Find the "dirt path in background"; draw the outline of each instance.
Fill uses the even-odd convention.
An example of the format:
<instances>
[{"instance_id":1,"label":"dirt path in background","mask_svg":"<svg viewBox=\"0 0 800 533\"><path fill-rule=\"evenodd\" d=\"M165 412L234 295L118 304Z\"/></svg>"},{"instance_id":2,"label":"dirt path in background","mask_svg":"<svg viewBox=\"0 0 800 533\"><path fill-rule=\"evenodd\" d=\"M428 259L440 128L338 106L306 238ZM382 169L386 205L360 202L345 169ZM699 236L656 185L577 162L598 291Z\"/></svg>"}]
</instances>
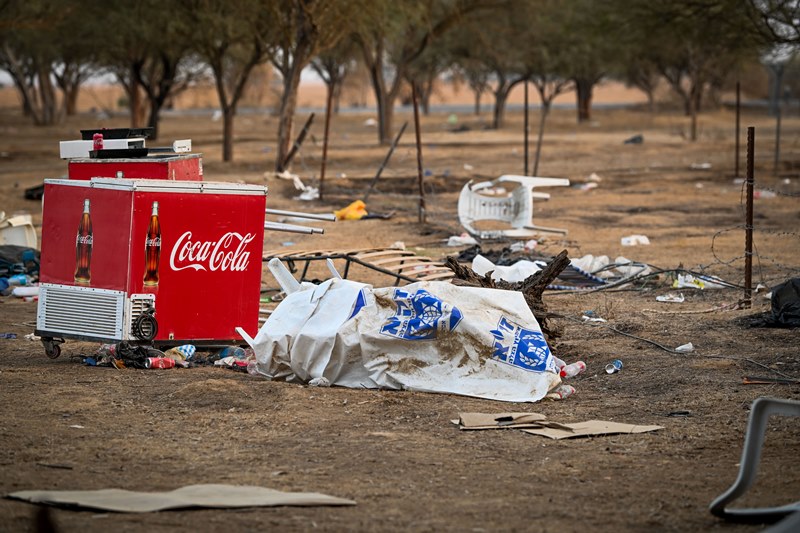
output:
<instances>
[{"instance_id":1,"label":"dirt path in background","mask_svg":"<svg viewBox=\"0 0 800 533\"><path fill-rule=\"evenodd\" d=\"M177 511L135 515L54 510L52 515L61 531L279 530L550 531L694 531L723 527L707 510L708 503L735 480L749 405L762 395L800 399L800 386L742 384L743 375L800 376L798 331L747 328L748 317L768 310L768 302L758 295L751 310L713 311L741 298L742 290L684 291L684 304L658 304L654 298L670 291L664 279L647 290L571 294L547 293L543 299L552 311L574 318L591 309L620 331L670 347L693 342L696 352L677 356L642 340L565 319L554 320L565 332L555 349L562 359L586 361L589 370L572 381L578 392L565 401L515 405L448 395L310 387L271 382L224 369L120 370L81 366L78 355L96 350L95 344L67 341L60 359L47 360L39 343L26 340L36 321L36 305L8 297L0 298L0 332L17 332L17 339L0 339L0 490L111 488L166 490L197 483L255 484L283 490L321 492L358 501L356 507ZM566 177L580 185L594 172L601 178L596 189L560 188L536 208L538 220L570 229L566 239L541 240L538 250L553 256L565 247L574 258L585 254L623 256L664 268L702 269L741 285L743 248L741 186L732 179L732 114L723 112L701 118L702 140L694 145L682 140L683 117L618 111L596 114L594 125L576 128L571 113L556 112L548 126L539 175ZM392 219L326 224L324 236L267 233L265 248L339 248L386 246L399 241L421 254L439 258L460 251L443 246L447 237L461 232L456 215L457 193L468 179L522 172L521 117L512 117L509 129L494 133L480 129L481 119L458 117L468 132L448 132L447 117L431 116L423 126L428 225L417 224L415 157L410 136L403 141L367 207L376 212L396 211ZM788 193L756 201L757 280L770 285L799 274L800 119L784 119L784 165L772 173L769 119L747 115L742 125L757 124L757 187ZM23 189L64 173L66 165L58 159L57 140L76 138L79 128L124 125L124 119L99 124L86 117L52 129L35 129L7 110L0 121L0 211L26 210L41 222L40 205L21 198ZM325 203L298 203L291 183L268 178L270 207L330 213L362 195L384 154L360 116L334 119ZM203 118L168 119L163 125L164 142L191 136L196 151L204 152L205 179L264 183L274 144L274 120L250 116L237 119L236 163L219 164L219 124ZM538 412L563 423L595 419L665 426L655 433L553 441L515 431L460 432L450 421L463 411L498 412L510 410ZM758 481L741 505L775 505L795 500L800 481L798 420L779 418L771 422ZM0 530L32 531L33 505L0 499ZM321 148L320 125L294 166L306 182L317 173ZM621 236L647 234L651 246L621 247ZM616 357L626 363L621 373L607 376L602 367ZM623 139L642 133L644 144L625 145ZM759 526L725 526L728 531L757 531ZM388 281L362 273L363 280L379 285ZM711 170L691 170L692 163L711 163ZM265 269L264 285L276 285Z\"/></svg>"}]
</instances>

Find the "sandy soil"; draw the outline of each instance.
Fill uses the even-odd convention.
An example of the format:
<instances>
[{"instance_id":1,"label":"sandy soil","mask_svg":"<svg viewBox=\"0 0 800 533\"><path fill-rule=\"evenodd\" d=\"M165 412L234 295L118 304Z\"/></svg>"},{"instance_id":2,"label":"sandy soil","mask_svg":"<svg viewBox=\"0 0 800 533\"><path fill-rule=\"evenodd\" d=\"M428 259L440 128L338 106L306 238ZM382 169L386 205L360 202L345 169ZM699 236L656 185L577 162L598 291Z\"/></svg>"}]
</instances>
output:
<instances>
[{"instance_id":1,"label":"sandy soil","mask_svg":"<svg viewBox=\"0 0 800 533\"><path fill-rule=\"evenodd\" d=\"M800 387L788 385L743 385L743 375L800 376L797 331L747 328L747 318L769 309L767 300L757 294L752 309L720 311L713 308L741 300L741 289L685 291L685 304L657 304L655 297L670 291L665 275L645 290L544 295L551 311L574 318L591 309L621 331L671 347L692 341L697 351L677 356L646 342L567 319L554 320L565 332L555 349L563 359L586 361L589 370L572 381L578 392L565 401L515 405L447 395L309 387L271 382L224 369L119 370L81 366L79 356L97 345L68 340L59 359L46 359L40 343L24 340L35 324L36 304L8 297L0 299L0 332L17 332L18 339L0 339L0 493L34 489L98 489L164 490L195 483L253 484L293 491L316 491L357 500L356 507L179 511L134 515L53 510L52 517L61 531L279 530L550 531L757 531L761 526L723 524L707 512L708 503L735 480L750 403L761 395L800 399ZM743 282L742 188L733 178L733 113L722 111L701 116L701 140L687 143L685 117L632 111L597 112L591 125L575 126L573 113L559 110L550 119L538 174L585 183L593 172L602 178L596 189L561 188L537 208L537 220L570 229L566 239L542 239L539 252L623 256L664 268L703 269L737 285ZM489 115L458 117L464 132L453 133L445 115L425 118L423 132L428 223L417 223L416 158L408 132L366 207L374 212L396 211L393 219L326 223L324 236L267 233L264 248L327 248L386 246L399 241L422 254L440 258L460 251L443 246L448 236L461 233L456 214L457 193L467 180L523 172L522 116L512 116L508 127L498 133L481 129ZM205 117L167 118L163 124L163 140L192 137L196 151L203 152L206 180L266 183L270 187L269 206L330 213L362 195L385 153L361 115L334 118L324 202L300 203L290 183L263 175L273 165L275 118L250 115L237 119L236 163L220 163L220 124ZM780 168L773 169L773 121L762 114L744 114L742 126L756 125L756 184L783 193L756 201L757 281L770 286L799 274L800 119L785 117ZM79 128L126 125L123 118L99 122L90 116L77 117L56 128L35 128L8 109L0 111L0 210L29 212L41 223L40 204L22 199L24 189L65 173L66 164L58 159L58 140L77 138ZM664 430L647 434L553 441L515 431L460 432L449 421L465 411L500 412L511 410L539 412L561 422L601 419L664 426ZM770 423L759 479L741 505L774 505L795 500L800 481L798 420L777 418ZM0 530L32 531L35 506L0 499ZM318 123L293 168L309 183L319 175L322 123ZM651 246L621 247L621 236L647 234ZM606 375L602 367L616 357L626 364L620 374ZM623 144L623 139L642 133L643 144ZM711 163L711 170L690 170L696 163ZM363 273L365 282L387 283ZM264 286L276 285L265 272Z\"/></svg>"}]
</instances>

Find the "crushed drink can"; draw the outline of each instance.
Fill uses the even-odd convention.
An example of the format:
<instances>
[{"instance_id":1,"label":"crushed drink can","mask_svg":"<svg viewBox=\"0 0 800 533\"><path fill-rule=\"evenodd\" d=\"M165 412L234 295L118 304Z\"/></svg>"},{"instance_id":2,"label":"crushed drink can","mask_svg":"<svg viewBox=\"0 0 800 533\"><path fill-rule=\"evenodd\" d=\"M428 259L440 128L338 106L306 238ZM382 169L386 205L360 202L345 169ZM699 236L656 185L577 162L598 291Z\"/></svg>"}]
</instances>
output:
<instances>
[{"instance_id":1,"label":"crushed drink can","mask_svg":"<svg viewBox=\"0 0 800 533\"><path fill-rule=\"evenodd\" d=\"M171 368L175 367L176 363L173 359L166 357L150 357L145 360L145 367L149 369L151 368L160 369L164 369Z\"/></svg>"},{"instance_id":2,"label":"crushed drink can","mask_svg":"<svg viewBox=\"0 0 800 533\"><path fill-rule=\"evenodd\" d=\"M606 365L605 370L607 374L613 374L619 372L623 367L623 362L619 359L615 359L610 363Z\"/></svg>"}]
</instances>

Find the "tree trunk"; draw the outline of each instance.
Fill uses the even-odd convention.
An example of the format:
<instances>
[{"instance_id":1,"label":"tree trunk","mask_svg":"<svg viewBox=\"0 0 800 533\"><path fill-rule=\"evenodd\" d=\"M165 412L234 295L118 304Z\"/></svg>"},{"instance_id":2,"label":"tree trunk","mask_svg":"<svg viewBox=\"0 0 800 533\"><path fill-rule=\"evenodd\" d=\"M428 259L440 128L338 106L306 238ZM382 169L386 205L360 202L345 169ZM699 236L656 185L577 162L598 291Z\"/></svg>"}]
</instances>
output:
<instances>
[{"instance_id":1,"label":"tree trunk","mask_svg":"<svg viewBox=\"0 0 800 533\"><path fill-rule=\"evenodd\" d=\"M574 80L576 89L577 107L577 115L578 123L588 122L591 118L591 107L594 83L589 79L576 78Z\"/></svg>"},{"instance_id":2,"label":"tree trunk","mask_svg":"<svg viewBox=\"0 0 800 533\"><path fill-rule=\"evenodd\" d=\"M150 140L157 140L159 132L160 110L163 104L160 98L150 98L150 107L148 121L148 127L153 128Z\"/></svg>"},{"instance_id":3,"label":"tree trunk","mask_svg":"<svg viewBox=\"0 0 800 533\"><path fill-rule=\"evenodd\" d=\"M64 103L65 111L67 116L75 116L77 112L77 101L80 87L80 83L68 83L64 90Z\"/></svg>"},{"instance_id":4,"label":"tree trunk","mask_svg":"<svg viewBox=\"0 0 800 533\"><path fill-rule=\"evenodd\" d=\"M284 75L283 92L280 105L279 114L278 145L275 164L276 173L284 170L283 163L290 149L292 141L291 137L292 133L293 122L297 101L297 93L300 80L301 68L295 60Z\"/></svg>"},{"instance_id":5,"label":"tree trunk","mask_svg":"<svg viewBox=\"0 0 800 533\"><path fill-rule=\"evenodd\" d=\"M549 112L551 103L548 99L542 98L539 127L538 130L538 136L534 161L533 172L533 176L538 175L538 168L540 159L540 155L542 146L545 123L546 118Z\"/></svg>"},{"instance_id":6,"label":"tree trunk","mask_svg":"<svg viewBox=\"0 0 800 533\"><path fill-rule=\"evenodd\" d=\"M693 90L690 94L688 101L690 109L690 141L697 141L697 116L699 108L700 99L702 92Z\"/></svg>"},{"instance_id":7,"label":"tree trunk","mask_svg":"<svg viewBox=\"0 0 800 533\"><path fill-rule=\"evenodd\" d=\"M504 124L506 104L509 91L509 88L500 86L494 93L495 103L493 113L493 118L492 129L498 129L502 128Z\"/></svg>"},{"instance_id":8,"label":"tree trunk","mask_svg":"<svg viewBox=\"0 0 800 533\"><path fill-rule=\"evenodd\" d=\"M223 149L222 160L225 162L229 162L233 161L233 137L234 119L236 112L236 108L232 106L223 106Z\"/></svg>"},{"instance_id":9,"label":"tree trunk","mask_svg":"<svg viewBox=\"0 0 800 533\"><path fill-rule=\"evenodd\" d=\"M38 70L37 75L39 86L39 90L41 101L41 109L40 120L37 125L47 126L56 124L59 118L59 114L57 111L57 101L54 88L50 76L51 72L49 66L41 66Z\"/></svg>"},{"instance_id":10,"label":"tree trunk","mask_svg":"<svg viewBox=\"0 0 800 533\"><path fill-rule=\"evenodd\" d=\"M482 92L484 91L476 90L474 92L474 113L476 116L480 116L481 112L481 100Z\"/></svg>"}]
</instances>

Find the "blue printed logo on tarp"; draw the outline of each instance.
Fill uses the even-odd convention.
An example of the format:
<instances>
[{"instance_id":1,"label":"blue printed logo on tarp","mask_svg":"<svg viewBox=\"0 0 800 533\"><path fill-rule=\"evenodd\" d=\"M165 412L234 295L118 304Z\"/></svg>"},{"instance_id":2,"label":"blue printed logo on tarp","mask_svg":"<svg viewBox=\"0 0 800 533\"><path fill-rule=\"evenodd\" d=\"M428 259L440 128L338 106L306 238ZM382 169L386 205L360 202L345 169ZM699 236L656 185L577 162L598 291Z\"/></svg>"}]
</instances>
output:
<instances>
[{"instance_id":1,"label":"blue printed logo on tarp","mask_svg":"<svg viewBox=\"0 0 800 533\"><path fill-rule=\"evenodd\" d=\"M462 319L463 315L459 309L444 302L440 299L423 289L419 289L413 294L403 289L394 289L393 298L397 306L396 314L388 319L381 329L382 334L408 340L423 340L435 338L438 330L453 331Z\"/></svg>"},{"instance_id":2,"label":"blue printed logo on tarp","mask_svg":"<svg viewBox=\"0 0 800 533\"><path fill-rule=\"evenodd\" d=\"M495 339L493 357L504 362L527 370L541 372L546 370L550 351L542 333L526 329L502 316L496 330L491 331Z\"/></svg>"},{"instance_id":3,"label":"blue printed logo on tarp","mask_svg":"<svg viewBox=\"0 0 800 533\"><path fill-rule=\"evenodd\" d=\"M348 319L348 320L354 317L366 304L366 298L365 293L363 287L358 293L356 300L354 304L353 309Z\"/></svg>"}]
</instances>

